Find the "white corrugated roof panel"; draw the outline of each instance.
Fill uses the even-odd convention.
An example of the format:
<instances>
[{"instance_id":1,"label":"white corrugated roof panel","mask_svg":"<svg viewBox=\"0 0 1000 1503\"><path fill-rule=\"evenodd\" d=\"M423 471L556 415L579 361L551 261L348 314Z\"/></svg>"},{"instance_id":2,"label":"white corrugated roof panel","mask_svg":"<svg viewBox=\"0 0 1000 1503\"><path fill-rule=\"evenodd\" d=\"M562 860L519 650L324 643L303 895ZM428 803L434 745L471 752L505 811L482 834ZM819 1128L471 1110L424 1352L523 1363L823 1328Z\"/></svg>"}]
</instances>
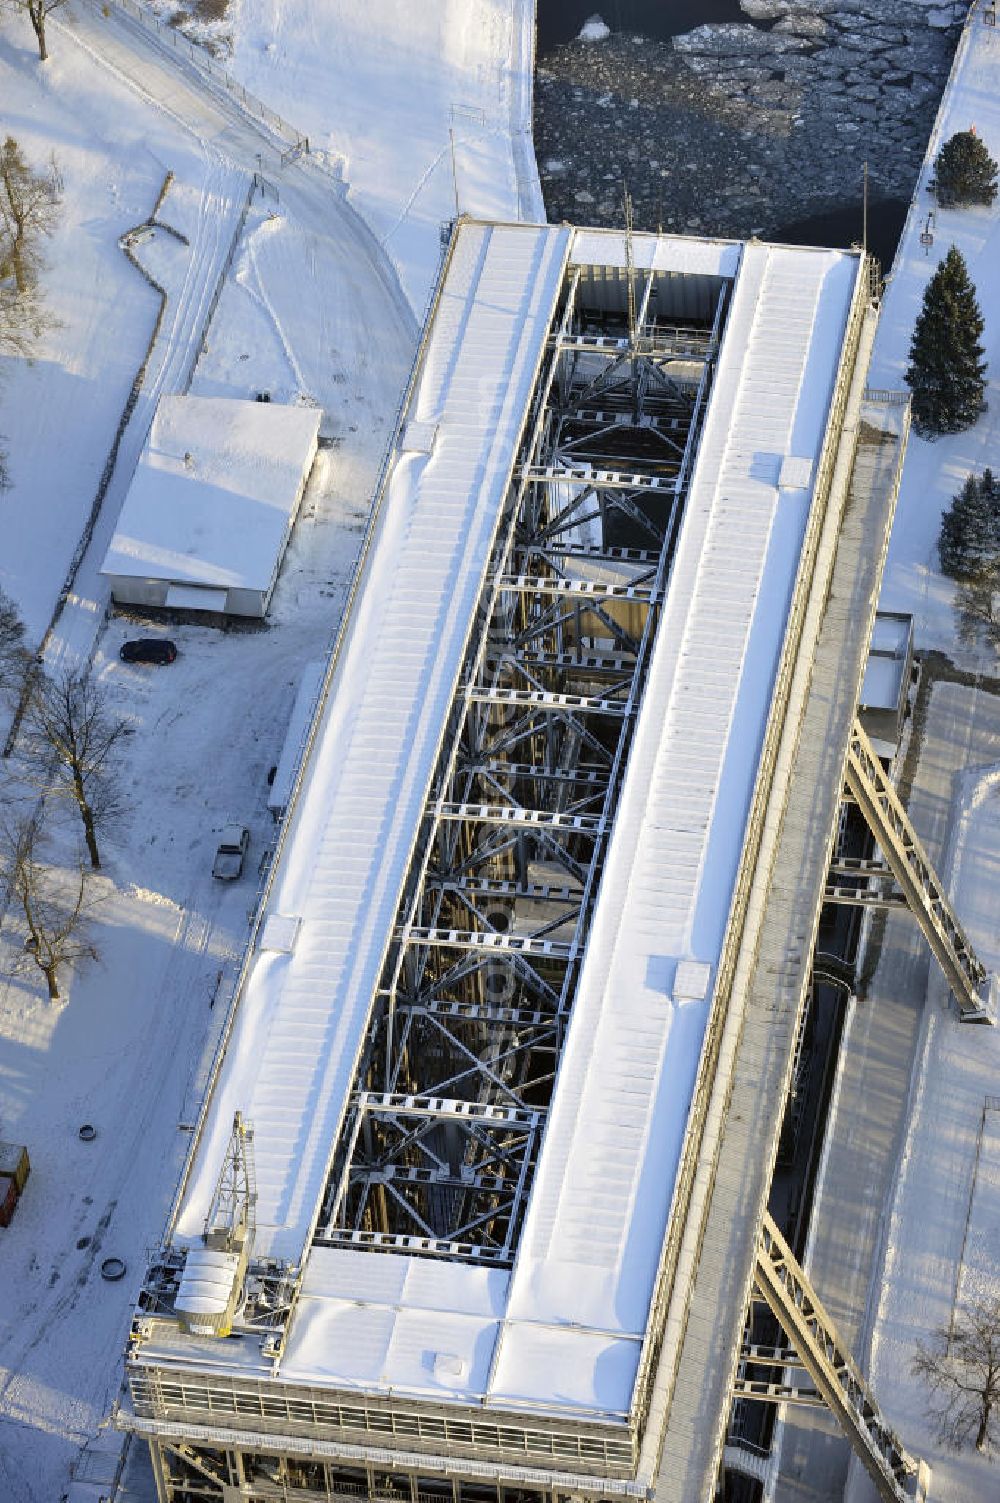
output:
<instances>
[{"instance_id":1,"label":"white corrugated roof panel","mask_svg":"<svg viewBox=\"0 0 1000 1503\"><path fill-rule=\"evenodd\" d=\"M392 465L362 585L345 637L271 895L273 910L302 916L294 954L259 954L244 990L175 1227L181 1240L199 1235L224 1156L235 1109L254 1126L257 1190L255 1254L300 1258L322 1190L421 813L562 276L570 231L470 224L457 241L407 418L438 425L433 454L398 453Z\"/></svg>"},{"instance_id":2,"label":"white corrugated roof panel","mask_svg":"<svg viewBox=\"0 0 1000 1503\"><path fill-rule=\"evenodd\" d=\"M711 998L677 1005L669 996L677 968L690 961L718 965L810 498L780 494L775 483L784 455L818 458L858 266L857 257L748 245L738 277L672 575L513 1277L500 1351L496 1397L514 1394L537 1359L538 1323L568 1323L606 1333L640 1335L645 1328ZM625 1368L609 1408L627 1409L631 1380Z\"/></svg>"}]
</instances>

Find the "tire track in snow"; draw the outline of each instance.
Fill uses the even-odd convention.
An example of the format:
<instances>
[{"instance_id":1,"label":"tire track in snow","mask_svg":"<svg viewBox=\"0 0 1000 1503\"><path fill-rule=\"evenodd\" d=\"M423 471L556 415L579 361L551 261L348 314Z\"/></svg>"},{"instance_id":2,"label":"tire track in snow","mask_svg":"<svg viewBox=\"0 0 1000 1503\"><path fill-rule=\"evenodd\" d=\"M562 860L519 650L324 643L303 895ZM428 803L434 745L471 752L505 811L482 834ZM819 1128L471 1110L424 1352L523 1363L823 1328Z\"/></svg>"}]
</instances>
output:
<instances>
[{"instance_id":1,"label":"tire track in snow","mask_svg":"<svg viewBox=\"0 0 1000 1503\"><path fill-rule=\"evenodd\" d=\"M209 957L215 917L222 896L211 890L212 899L202 910L182 908L170 942L171 952L160 981L151 1014L153 1026L144 1036L128 1092L141 1107L130 1119L128 1131L107 1142L99 1174L87 1185L88 1197L106 1205L93 1230L88 1230L86 1202L66 1222L66 1246L54 1254L61 1270L57 1282L51 1279L44 1294L24 1311L19 1326L0 1342L0 1363L7 1373L0 1383L0 1421L18 1424L17 1395L39 1379L23 1370L32 1353L49 1340L58 1349L58 1328L87 1306L86 1289L119 1205L127 1208L129 1183L157 1124L175 1120L177 1113L162 1110L163 1095L173 1093L178 1109L184 1106L201 1062L196 1056L188 1073L163 1069L163 1060L174 1057L173 1040L178 1029L198 1024L197 1013L206 1008L210 992L207 982L223 955ZM149 1226L120 1222L114 1252L133 1266L140 1264L150 1242L158 1240L166 1196ZM130 1296L121 1301L117 1319L110 1322L122 1332L117 1359L109 1366L102 1399L91 1401L99 1412L106 1411L121 1382L121 1354L132 1301ZM173 1171L162 1179L165 1190L179 1171L184 1149L175 1131L164 1143L167 1163ZM78 1234L86 1230L89 1239L85 1249L79 1249ZM85 1424L78 1433L81 1444L93 1428ZM233 959L231 947L225 946L225 960ZM28 1496L12 1490L7 1497Z\"/></svg>"}]
</instances>

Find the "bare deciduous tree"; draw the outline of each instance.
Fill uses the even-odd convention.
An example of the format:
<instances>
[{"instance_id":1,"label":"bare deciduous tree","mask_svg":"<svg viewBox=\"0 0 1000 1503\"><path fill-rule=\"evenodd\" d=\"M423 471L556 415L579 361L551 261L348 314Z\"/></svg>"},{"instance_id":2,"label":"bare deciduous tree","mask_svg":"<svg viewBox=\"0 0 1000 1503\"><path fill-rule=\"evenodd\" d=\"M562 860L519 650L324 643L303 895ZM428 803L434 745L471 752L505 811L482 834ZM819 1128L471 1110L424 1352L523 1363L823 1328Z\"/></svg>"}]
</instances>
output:
<instances>
[{"instance_id":1,"label":"bare deciduous tree","mask_svg":"<svg viewBox=\"0 0 1000 1503\"><path fill-rule=\"evenodd\" d=\"M0 680L4 677L11 665L20 666L25 629L15 603L0 587Z\"/></svg>"},{"instance_id":2,"label":"bare deciduous tree","mask_svg":"<svg viewBox=\"0 0 1000 1503\"><path fill-rule=\"evenodd\" d=\"M58 210L61 182L54 158L47 172L32 169L15 138L7 136L0 147L0 352L28 358L45 321L39 290L39 274L43 264L42 245L44 237L52 231Z\"/></svg>"},{"instance_id":3,"label":"bare deciduous tree","mask_svg":"<svg viewBox=\"0 0 1000 1503\"><path fill-rule=\"evenodd\" d=\"M943 1328L936 1331L930 1347L919 1343L912 1364L913 1373L926 1382L930 1391L929 1409L934 1417L940 1440L958 1450L973 1442L978 1451L985 1452L989 1444L1000 1440L995 1417L1000 1408L1000 1301L977 1306L957 1320L952 1331Z\"/></svg>"},{"instance_id":4,"label":"bare deciduous tree","mask_svg":"<svg viewBox=\"0 0 1000 1503\"><path fill-rule=\"evenodd\" d=\"M4 830L0 847L0 874L11 898L19 904L28 929L26 952L45 977L50 1001L60 1001L59 972L67 963L84 958L97 959L99 955L88 933L88 912L91 907L87 872L82 863L73 874L60 872L46 865L40 858L43 837L40 813L36 810L32 815Z\"/></svg>"},{"instance_id":5,"label":"bare deciduous tree","mask_svg":"<svg viewBox=\"0 0 1000 1503\"><path fill-rule=\"evenodd\" d=\"M128 733L128 724L111 710L101 686L89 674L64 671L51 676L38 674L32 687L25 717L26 732L40 762L54 757L56 780L51 790L65 794L74 802L82 821L88 854L94 870L101 867L97 836L124 810L124 801L115 775L114 752L119 741Z\"/></svg>"},{"instance_id":6,"label":"bare deciduous tree","mask_svg":"<svg viewBox=\"0 0 1000 1503\"><path fill-rule=\"evenodd\" d=\"M41 61L46 61L48 57L46 42L46 18L54 10L64 4L66 0L2 0L8 9L28 15L35 33Z\"/></svg>"}]
</instances>

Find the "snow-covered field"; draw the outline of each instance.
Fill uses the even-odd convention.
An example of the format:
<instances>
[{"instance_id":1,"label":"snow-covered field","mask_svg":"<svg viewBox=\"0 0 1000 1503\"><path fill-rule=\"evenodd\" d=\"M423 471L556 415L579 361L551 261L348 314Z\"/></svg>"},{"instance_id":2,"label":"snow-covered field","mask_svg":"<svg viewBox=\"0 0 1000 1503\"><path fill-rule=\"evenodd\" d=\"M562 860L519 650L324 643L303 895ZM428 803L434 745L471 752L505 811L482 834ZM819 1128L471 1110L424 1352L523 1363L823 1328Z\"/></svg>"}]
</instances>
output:
<instances>
[{"instance_id":1,"label":"snow-covered field","mask_svg":"<svg viewBox=\"0 0 1000 1503\"><path fill-rule=\"evenodd\" d=\"M292 6L281 0L232 0L231 25L236 42L230 68L243 84L309 136L311 147L342 166L351 197L396 265L415 311L422 313L437 268L441 224L461 212L490 218L545 220L530 138L534 5L531 0L323 0Z\"/></svg>"},{"instance_id":2,"label":"snow-covered field","mask_svg":"<svg viewBox=\"0 0 1000 1503\"><path fill-rule=\"evenodd\" d=\"M232 0L209 9L195 0L147 0L151 10L212 51L243 86L309 138L312 153L346 181L351 202L360 210L395 266L416 314L423 312L439 260L441 226L460 212L475 216L544 222L545 214L530 134L535 0L367 0L314 0L308 5L289 6L282 0Z\"/></svg>"},{"instance_id":3,"label":"snow-covered field","mask_svg":"<svg viewBox=\"0 0 1000 1503\"><path fill-rule=\"evenodd\" d=\"M189 248L161 232L136 248L141 261L168 290L167 316L95 531L47 654L50 662L87 661L131 726L117 773L133 812L108 845L93 930L101 958L71 974L63 1007L45 1001L37 972L23 967L23 932L10 912L0 928L0 1136L28 1144L34 1169L13 1225L0 1236L0 1496L4 1503L55 1503L66 1488L75 1454L110 1410L129 1313L148 1247L158 1239L213 1040L254 899L258 865L275 835L265 798L302 668L322 653L337 624L377 473L412 354L415 331L390 263L344 202L344 185L311 158L282 170L270 142L232 105L162 58L139 32L82 4L50 21L52 62L39 68L28 29L6 20L0 38L2 120L37 163L55 147L65 186L59 228L49 244L45 287L53 318L33 367L10 365L0 403L14 486L6 500L1 582L23 609L33 645L42 639L85 524L133 375L145 351L160 300L117 247L121 233L148 218L168 169L175 175L159 216L190 238ZM147 625L105 616L106 595L97 572L158 394L186 386L259 152L269 189L254 200L190 387L197 394L247 396L266 388L275 400L320 405L324 439L265 628ZM356 162L372 151L371 192L385 217L382 229L411 278L412 301L423 304L439 253L439 202L425 175L434 129L479 89L529 86L499 49L511 47L514 9L501 5L493 30L444 46L445 14L415 9L426 22L423 104L409 90L393 124L381 109L369 143L361 116L361 96L381 87L380 70L406 67L368 22L344 68L355 88L353 124L334 92L325 96L325 132L355 134ZM219 826L234 817L252 829L249 873L231 888L212 881L211 862ZM485 154L469 151L468 178L508 194L501 212L517 211L512 173L496 175L507 114L493 114ZM124 637L152 630L178 642L177 663L158 670L123 666L117 656ZM99 1262L113 1254L129 1265L120 1284L102 1281ZM98 1128L92 1144L77 1137L82 1122ZM390 136L413 147L388 159ZM289 38L301 38L302 14L287 22ZM413 25L397 44L417 46Z\"/></svg>"}]
</instances>

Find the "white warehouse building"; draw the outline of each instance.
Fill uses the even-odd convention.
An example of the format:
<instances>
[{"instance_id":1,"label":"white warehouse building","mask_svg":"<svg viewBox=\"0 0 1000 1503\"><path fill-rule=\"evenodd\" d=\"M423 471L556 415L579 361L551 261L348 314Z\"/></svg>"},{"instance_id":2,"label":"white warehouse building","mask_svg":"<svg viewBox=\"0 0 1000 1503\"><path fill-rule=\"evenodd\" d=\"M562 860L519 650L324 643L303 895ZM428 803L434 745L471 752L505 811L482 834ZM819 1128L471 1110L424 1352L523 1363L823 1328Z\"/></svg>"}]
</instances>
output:
<instances>
[{"instance_id":1,"label":"white warehouse building","mask_svg":"<svg viewBox=\"0 0 1000 1503\"><path fill-rule=\"evenodd\" d=\"M878 299L862 252L462 221L456 227L273 862L161 1251L150 1265L133 1322L121 1423L149 1440L163 1503L354 1499L438 1503L644 1498L673 1503L712 1498L734 1456L726 1432L734 1396L751 1394L743 1332L750 1301L765 1299L887 1499L917 1496L922 1476L832 1335L818 1342L823 1318L766 1207L845 780L888 800L855 729L857 706L907 428L906 400L864 388ZM948 957L972 1011L982 980L955 929Z\"/></svg>"},{"instance_id":2,"label":"white warehouse building","mask_svg":"<svg viewBox=\"0 0 1000 1503\"><path fill-rule=\"evenodd\" d=\"M266 613L317 450L321 413L318 409L225 398L167 395L161 397L101 570L118 604L203 611L262 618Z\"/></svg>"}]
</instances>

